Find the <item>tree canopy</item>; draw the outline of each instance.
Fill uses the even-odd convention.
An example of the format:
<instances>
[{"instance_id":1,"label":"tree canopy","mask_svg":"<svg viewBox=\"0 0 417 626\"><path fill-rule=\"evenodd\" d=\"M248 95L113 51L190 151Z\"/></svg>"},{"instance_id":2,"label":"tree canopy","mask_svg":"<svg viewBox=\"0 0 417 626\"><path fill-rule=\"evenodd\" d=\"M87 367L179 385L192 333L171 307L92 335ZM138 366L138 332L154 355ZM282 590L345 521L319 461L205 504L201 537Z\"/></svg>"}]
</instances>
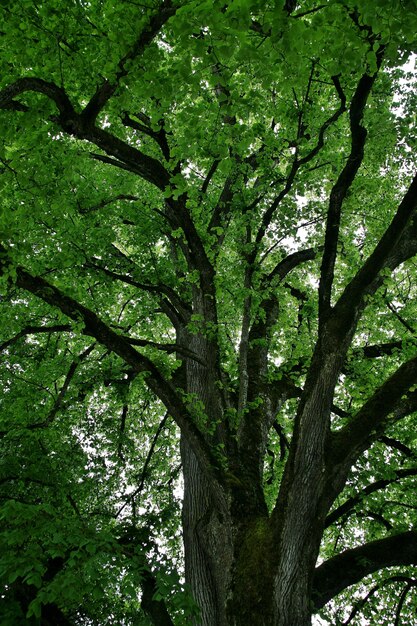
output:
<instances>
[{"instance_id":1,"label":"tree canopy","mask_svg":"<svg viewBox=\"0 0 417 626\"><path fill-rule=\"evenodd\" d=\"M0 272L0 613L2 625L127 626L308 626L314 613L321 624L398 626L411 623L416 612L417 340L417 177L415 169L417 91L415 72L417 5L414 0L139 0L5 0L0 3Z\"/></svg>"}]
</instances>

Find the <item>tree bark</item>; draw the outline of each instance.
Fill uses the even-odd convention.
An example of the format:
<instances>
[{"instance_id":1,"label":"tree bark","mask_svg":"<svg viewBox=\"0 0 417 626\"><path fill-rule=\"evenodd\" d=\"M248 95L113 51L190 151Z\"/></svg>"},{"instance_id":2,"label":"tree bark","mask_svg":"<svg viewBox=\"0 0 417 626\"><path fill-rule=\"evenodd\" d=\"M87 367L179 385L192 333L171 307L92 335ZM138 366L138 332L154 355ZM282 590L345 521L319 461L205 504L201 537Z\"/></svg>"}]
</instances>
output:
<instances>
[{"instance_id":1,"label":"tree bark","mask_svg":"<svg viewBox=\"0 0 417 626\"><path fill-rule=\"evenodd\" d=\"M230 511L228 504L228 495L202 471L200 464L185 437L181 439L181 453L184 482L184 491L182 517L185 560L185 576L201 612L201 617L194 623L203 626L227 626L225 610L230 582L232 558L233 553L232 544ZM178 341L200 356L199 361L186 358L186 392L190 397L190 402L198 402L195 419L200 419L203 423L199 426L207 432L207 438L218 441L219 434L216 430L216 421L220 421L221 409L218 391L215 386L216 376L216 357L207 338L199 334L193 334L183 330L179 335Z\"/></svg>"}]
</instances>

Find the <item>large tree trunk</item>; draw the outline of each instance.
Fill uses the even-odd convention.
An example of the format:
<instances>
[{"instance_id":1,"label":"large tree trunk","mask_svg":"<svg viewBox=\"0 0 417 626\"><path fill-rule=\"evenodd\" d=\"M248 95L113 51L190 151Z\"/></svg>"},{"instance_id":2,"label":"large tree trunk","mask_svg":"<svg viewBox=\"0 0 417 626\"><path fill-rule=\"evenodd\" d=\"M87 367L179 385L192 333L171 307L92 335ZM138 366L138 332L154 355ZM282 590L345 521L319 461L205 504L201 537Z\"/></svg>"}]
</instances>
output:
<instances>
[{"instance_id":1,"label":"large tree trunk","mask_svg":"<svg viewBox=\"0 0 417 626\"><path fill-rule=\"evenodd\" d=\"M183 526L186 579L201 610L201 618L195 622L199 626L310 626L312 581L326 514L331 501L326 494L328 490L325 452L330 423L323 416L329 415L338 357L332 354L324 368L314 369L306 386L308 392L300 406L290 453L276 508L270 516L267 511L262 489L262 469L259 459L263 458L266 436L256 438L253 429L255 425L270 422L254 412L246 413L246 439L242 436L236 449L228 454L231 483L221 487L203 473L194 454L184 439L181 446L184 480ZM186 372L186 391L203 404L208 424L224 423L224 408L216 383L219 377L210 343L202 334L186 334L181 341L199 356L199 360L187 359ZM213 430L208 436L213 446L225 442L228 447L233 436ZM252 449L247 440L252 438Z\"/></svg>"},{"instance_id":2,"label":"large tree trunk","mask_svg":"<svg viewBox=\"0 0 417 626\"><path fill-rule=\"evenodd\" d=\"M273 618L273 566L270 521L267 517L249 518L233 518L231 510L223 507L219 510L219 500L211 494L211 487L201 474L194 456L183 442L182 448L184 476L183 531L184 540L186 581L190 584L194 596L201 609L201 618L194 623L200 626L272 626L278 623ZM233 496L226 501L233 507Z\"/></svg>"},{"instance_id":3,"label":"large tree trunk","mask_svg":"<svg viewBox=\"0 0 417 626\"><path fill-rule=\"evenodd\" d=\"M310 543L301 547L294 544L287 546L287 557L293 556L294 562L302 565L294 578L281 570L277 575L277 556L273 548L273 535L270 518L260 517L247 520L233 520L228 513L220 515L208 493L194 460L190 454L184 470L186 487L183 512L186 578L192 589L195 598L202 610L200 619L195 621L195 626L311 626L311 585L314 568L314 556L317 551L317 537L312 536Z\"/></svg>"},{"instance_id":4,"label":"large tree trunk","mask_svg":"<svg viewBox=\"0 0 417 626\"><path fill-rule=\"evenodd\" d=\"M184 492L182 516L186 582L190 585L194 598L201 609L201 616L195 623L204 626L228 626L225 609L231 582L231 572L233 557L232 525L230 515L229 495L203 473L194 454L184 436L181 441L181 453L184 482ZM199 334L193 334L183 329L179 337L181 342L198 356L200 360L186 359L185 386L192 403L194 398L200 402L204 408L206 423L203 427L212 432L206 435L215 445L223 440L222 433L216 432L214 425L221 422L222 409L216 381L219 375L217 369L216 354L207 338ZM197 305L200 310L205 309L200 300Z\"/></svg>"},{"instance_id":5,"label":"large tree trunk","mask_svg":"<svg viewBox=\"0 0 417 626\"><path fill-rule=\"evenodd\" d=\"M182 518L185 559L185 575L187 583L190 584L193 595L201 610L201 618L195 622L202 626L228 626L225 611L228 591L230 587L233 551L232 542L232 528L229 512L225 506L224 493L213 494L213 488L201 472L196 459L186 442L182 440L181 448L184 480L184 492Z\"/></svg>"}]
</instances>

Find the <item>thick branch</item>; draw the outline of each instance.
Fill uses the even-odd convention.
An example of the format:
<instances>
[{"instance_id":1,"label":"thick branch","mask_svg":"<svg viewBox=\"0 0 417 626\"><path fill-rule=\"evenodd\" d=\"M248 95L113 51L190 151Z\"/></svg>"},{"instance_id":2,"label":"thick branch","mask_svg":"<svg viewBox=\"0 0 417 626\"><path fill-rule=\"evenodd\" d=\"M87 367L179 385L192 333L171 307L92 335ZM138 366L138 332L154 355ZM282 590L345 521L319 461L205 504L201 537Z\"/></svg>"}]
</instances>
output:
<instances>
[{"instance_id":1,"label":"thick branch","mask_svg":"<svg viewBox=\"0 0 417 626\"><path fill-rule=\"evenodd\" d=\"M409 531L372 542L359 547L347 550L326 561L316 569L313 585L313 592L312 596L315 609L317 611L344 589L358 582L368 575L383 568L402 565L417 565L417 531Z\"/></svg>"},{"instance_id":2,"label":"thick branch","mask_svg":"<svg viewBox=\"0 0 417 626\"><path fill-rule=\"evenodd\" d=\"M93 155L98 159L134 173L163 191L170 186L170 174L158 160L141 152L103 129L92 125L90 117L83 114L77 114L73 108L64 90L51 83L38 79L26 78L17 81L0 92L0 108L5 108L12 102L14 97L27 91L35 91L43 94L52 99L57 105L60 115L54 118L63 131L81 140L87 140L103 150L109 156ZM213 268L208 258L201 240L186 205L187 197L183 194L180 198L176 199L172 197L166 200L167 215L175 225L183 229L188 246L190 263L193 269L197 269L200 274L200 282L203 292L212 298L214 307ZM210 322L214 320L216 314L212 313Z\"/></svg>"},{"instance_id":3,"label":"thick branch","mask_svg":"<svg viewBox=\"0 0 417 626\"><path fill-rule=\"evenodd\" d=\"M214 280L215 270L207 254L203 243L187 206L187 198L185 194L176 200L172 197L166 200L166 209L168 217L175 224L183 230L187 244L187 248L184 252L191 269L196 269L199 273L201 291L205 294L205 307L210 311L211 319L206 321L215 321L216 315L216 298L214 284Z\"/></svg>"},{"instance_id":4,"label":"thick branch","mask_svg":"<svg viewBox=\"0 0 417 626\"><path fill-rule=\"evenodd\" d=\"M382 281L380 274L385 268L394 269L417 252L417 227L416 220L417 198L417 173L403 198L393 219L373 252L345 289L338 301L334 310L339 317L341 324L346 327L356 315L356 311L361 307L365 296L374 293Z\"/></svg>"},{"instance_id":5,"label":"thick branch","mask_svg":"<svg viewBox=\"0 0 417 626\"><path fill-rule=\"evenodd\" d=\"M270 335L272 327L276 321L279 310L279 304L276 294L272 294L261 302L259 308L260 312L256 317L250 329L248 336L248 342L251 347L248 353L249 359L251 366L250 368L258 381L262 378L262 372L265 372L267 359ZM314 259L317 255L317 251L312 248L304 250L300 250L285 257L262 281L262 287L267 289L271 284L282 282L289 273L303 263ZM259 391L255 389L253 393L255 397Z\"/></svg>"},{"instance_id":6,"label":"thick branch","mask_svg":"<svg viewBox=\"0 0 417 626\"><path fill-rule=\"evenodd\" d=\"M16 109L20 103L14 101L14 98L26 92L34 92L43 94L55 103L59 111L62 118L69 120L78 117L64 89L60 88L56 84L34 77L25 77L17 80L13 83L0 91L0 109L8 109L12 108Z\"/></svg>"},{"instance_id":7,"label":"thick branch","mask_svg":"<svg viewBox=\"0 0 417 626\"><path fill-rule=\"evenodd\" d=\"M137 174L163 191L169 185L170 177L169 173L158 160L129 145L103 129L96 127L90 127L84 124L81 115L79 118L82 124L78 123L74 126L69 125L67 120L62 120L61 127L70 134L73 134L81 139L86 139L100 148L110 156L126 166L133 172Z\"/></svg>"},{"instance_id":8,"label":"thick branch","mask_svg":"<svg viewBox=\"0 0 417 626\"><path fill-rule=\"evenodd\" d=\"M387 356L392 355L403 348L404 342L400 340L396 341L378 344L364 346L362 347L354 348L353 353L356 355L362 355L367 358L378 358L387 355Z\"/></svg>"},{"instance_id":9,"label":"thick branch","mask_svg":"<svg viewBox=\"0 0 417 626\"><path fill-rule=\"evenodd\" d=\"M265 375L267 368L267 363L271 331L279 312L279 304L276 294L272 294L261 302L258 313L248 333L247 375L248 379L249 395L252 400L260 395L261 389L271 398L275 397L274 406L276 405L277 390L281 389L281 385L274 384L266 385ZM291 271L303 263L315 258L318 251L312 249L301 250L287 256L262 280L262 287L268 287L274 282L282 282ZM288 397L284 391L283 396ZM276 416L271 414L270 418Z\"/></svg>"},{"instance_id":10,"label":"thick branch","mask_svg":"<svg viewBox=\"0 0 417 626\"><path fill-rule=\"evenodd\" d=\"M141 582L142 594L141 607L151 620L154 626L174 626L174 624L170 617L165 603L163 600L155 599L155 596L158 590L157 580L149 568L143 570Z\"/></svg>"},{"instance_id":11,"label":"thick branch","mask_svg":"<svg viewBox=\"0 0 417 626\"><path fill-rule=\"evenodd\" d=\"M121 547L126 557L133 563L140 575L138 581L142 590L141 607L148 617L154 626L174 626L167 609L164 599L156 599L158 588L157 579L149 563L146 551L153 543L150 536L150 529L144 524L140 527L125 527L122 534L118 539L118 543Z\"/></svg>"},{"instance_id":12,"label":"thick branch","mask_svg":"<svg viewBox=\"0 0 417 626\"><path fill-rule=\"evenodd\" d=\"M64 294L57 288L40 277L34 277L19 266L16 270L16 282L17 286L33 294L52 306L59 309L72 320L84 325L84 334L94 337L98 342L117 355L137 373L147 372L146 382L151 390L158 396L165 405L193 449L203 471L211 478L219 479L219 470L210 448L205 441L203 436L192 420L185 405L170 381L164 378L150 359L136 351L125 338L119 335L108 326L92 311L72 298ZM3 267L7 264L3 261Z\"/></svg>"},{"instance_id":13,"label":"thick branch","mask_svg":"<svg viewBox=\"0 0 417 626\"><path fill-rule=\"evenodd\" d=\"M332 436L334 444L334 453L337 457L337 465L343 460L350 464L354 462L362 452L370 446L372 442L383 434L388 424L392 423L417 410L417 391L409 391L417 383L417 357L414 357L399 367L375 392L365 403L349 424Z\"/></svg>"}]
</instances>

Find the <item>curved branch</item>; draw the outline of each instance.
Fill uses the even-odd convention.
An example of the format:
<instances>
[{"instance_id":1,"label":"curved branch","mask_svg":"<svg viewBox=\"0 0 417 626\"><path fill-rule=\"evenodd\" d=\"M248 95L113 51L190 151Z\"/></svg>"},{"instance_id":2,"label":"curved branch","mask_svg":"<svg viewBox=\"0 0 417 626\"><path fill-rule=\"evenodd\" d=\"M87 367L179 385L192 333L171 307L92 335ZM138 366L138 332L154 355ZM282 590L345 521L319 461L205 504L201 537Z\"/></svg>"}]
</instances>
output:
<instances>
[{"instance_id":1,"label":"curved branch","mask_svg":"<svg viewBox=\"0 0 417 626\"><path fill-rule=\"evenodd\" d=\"M368 575L383 568L402 565L417 565L417 531L409 531L379 540L345 551L326 561L316 569L314 576L312 598L316 612L338 594L348 587L358 582Z\"/></svg>"},{"instance_id":2,"label":"curved branch","mask_svg":"<svg viewBox=\"0 0 417 626\"><path fill-rule=\"evenodd\" d=\"M16 110L23 110L19 108L20 102L15 102L14 98L26 92L36 92L44 95L53 101L56 105L62 118L68 120L78 117L64 89L51 82L46 81L42 79L34 77L25 77L17 80L13 83L0 91L0 109L8 109L12 108ZM24 105L26 110L30 109Z\"/></svg>"},{"instance_id":3,"label":"curved branch","mask_svg":"<svg viewBox=\"0 0 417 626\"><path fill-rule=\"evenodd\" d=\"M367 496L377 491L379 491L392 484L397 482L402 478L417 475L417 468L402 469L404 470L399 469L394 471L394 477L389 479L381 479L368 485L355 495L349 498L341 505L328 515L325 522L325 528L327 528L349 512Z\"/></svg>"},{"instance_id":4,"label":"curved branch","mask_svg":"<svg viewBox=\"0 0 417 626\"><path fill-rule=\"evenodd\" d=\"M318 253L318 249L310 248L309 249L301 250L294 252L286 257L267 275L266 280L269 283L277 277L280 282L294 269L303 263L315 259Z\"/></svg>"},{"instance_id":5,"label":"curved branch","mask_svg":"<svg viewBox=\"0 0 417 626\"><path fill-rule=\"evenodd\" d=\"M21 338L27 335L45 333L49 333L71 331L72 327L68 324L58 324L51 326L41 326L29 325L24 328L9 339L0 344L0 352L4 350L8 347L16 342Z\"/></svg>"},{"instance_id":6,"label":"curved branch","mask_svg":"<svg viewBox=\"0 0 417 626\"><path fill-rule=\"evenodd\" d=\"M126 111L122 116L121 120L124 125L140 132L152 138L159 146L164 157L168 161L170 158L170 151L165 130L161 128L157 131L152 130L149 126L141 123L132 118Z\"/></svg>"},{"instance_id":7,"label":"curved branch","mask_svg":"<svg viewBox=\"0 0 417 626\"><path fill-rule=\"evenodd\" d=\"M406 597L413 586L416 586L415 581L413 582L410 580L404 588L401 593L397 606L395 619L394 626L399 626L400 624L400 619L401 613Z\"/></svg>"},{"instance_id":8,"label":"curved branch","mask_svg":"<svg viewBox=\"0 0 417 626\"><path fill-rule=\"evenodd\" d=\"M109 162L140 176L163 191L169 185L170 175L158 160L145 154L138 149L133 147L104 130L92 125L90 118L76 112L69 99L64 89L53 83L34 77L20 78L12 84L0 91L0 109L6 109L13 105L15 97L26 92L34 92L42 94L54 102L59 112L59 116L54 116L50 119L57 123L64 132L79 139L88 141L100 148L110 157L115 157ZM95 154L95 158L108 162L105 158Z\"/></svg>"},{"instance_id":9,"label":"curved branch","mask_svg":"<svg viewBox=\"0 0 417 626\"><path fill-rule=\"evenodd\" d=\"M348 626L369 600L376 593L381 589L386 586L393 583L403 582L410 583L415 586L417 582L411 578L407 576L397 575L399 576L392 576L371 588L369 592L355 603L351 612L347 620L343 622L342 626Z\"/></svg>"}]
</instances>

